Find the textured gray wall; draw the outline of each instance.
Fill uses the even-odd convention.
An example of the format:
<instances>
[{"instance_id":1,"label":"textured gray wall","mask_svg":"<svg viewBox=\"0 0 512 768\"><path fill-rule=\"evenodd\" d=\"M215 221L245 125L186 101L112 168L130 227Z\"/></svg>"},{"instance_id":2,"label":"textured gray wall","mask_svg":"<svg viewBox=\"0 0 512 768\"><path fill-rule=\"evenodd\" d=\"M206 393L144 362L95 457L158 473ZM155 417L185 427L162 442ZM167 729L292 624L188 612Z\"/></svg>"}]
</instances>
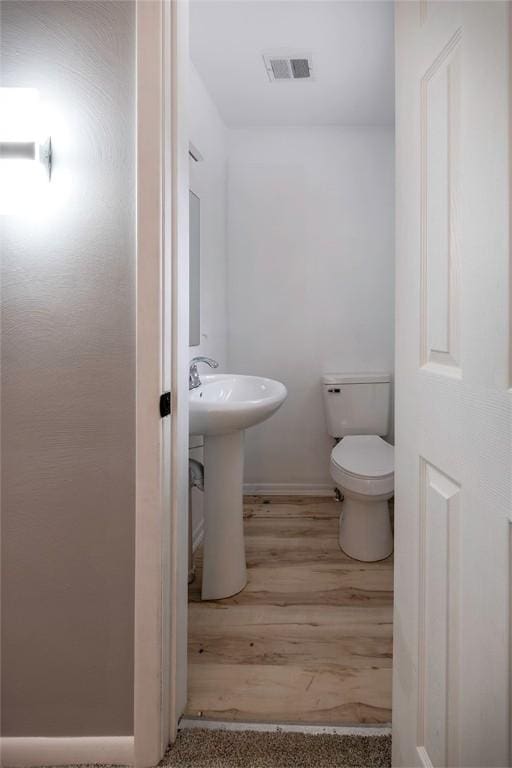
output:
<instances>
[{"instance_id":1,"label":"textured gray wall","mask_svg":"<svg viewBox=\"0 0 512 768\"><path fill-rule=\"evenodd\" d=\"M56 163L44 215L21 211L17 217L4 217L1 236L2 324L2 711L4 736L120 735L133 733L134 499L134 309L134 146L135 22L133 2L3 2L1 8L1 86L36 87L49 111Z\"/></svg>"}]
</instances>

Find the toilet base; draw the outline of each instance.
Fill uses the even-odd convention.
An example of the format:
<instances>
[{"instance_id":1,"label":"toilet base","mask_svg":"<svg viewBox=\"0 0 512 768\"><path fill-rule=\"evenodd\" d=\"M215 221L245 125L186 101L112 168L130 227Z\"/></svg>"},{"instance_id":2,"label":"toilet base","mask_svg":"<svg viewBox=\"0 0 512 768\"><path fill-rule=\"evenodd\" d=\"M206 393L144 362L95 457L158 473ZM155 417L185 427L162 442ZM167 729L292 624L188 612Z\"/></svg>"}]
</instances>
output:
<instances>
[{"instance_id":1,"label":"toilet base","mask_svg":"<svg viewBox=\"0 0 512 768\"><path fill-rule=\"evenodd\" d=\"M344 494L344 499L340 516L339 533L339 544L344 553L354 559L367 562L382 560L388 557L393 551L393 537L388 502L391 495L368 497L342 490Z\"/></svg>"}]
</instances>

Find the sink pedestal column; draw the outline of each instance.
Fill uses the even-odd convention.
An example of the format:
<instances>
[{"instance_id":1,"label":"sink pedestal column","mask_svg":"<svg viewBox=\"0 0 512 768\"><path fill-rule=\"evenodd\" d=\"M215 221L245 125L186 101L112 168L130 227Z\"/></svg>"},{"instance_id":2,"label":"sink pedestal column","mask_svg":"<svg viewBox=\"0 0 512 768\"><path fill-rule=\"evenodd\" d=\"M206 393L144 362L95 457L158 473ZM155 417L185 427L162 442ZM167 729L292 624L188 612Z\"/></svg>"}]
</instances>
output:
<instances>
[{"instance_id":1,"label":"sink pedestal column","mask_svg":"<svg viewBox=\"0 0 512 768\"><path fill-rule=\"evenodd\" d=\"M202 587L201 596L203 600L219 599L231 596L239 592L246 586L247 580L243 520L243 467L244 463L243 442L243 430L224 435L205 436L204 443L205 484L204 499L204 512L205 524Z\"/></svg>"}]
</instances>

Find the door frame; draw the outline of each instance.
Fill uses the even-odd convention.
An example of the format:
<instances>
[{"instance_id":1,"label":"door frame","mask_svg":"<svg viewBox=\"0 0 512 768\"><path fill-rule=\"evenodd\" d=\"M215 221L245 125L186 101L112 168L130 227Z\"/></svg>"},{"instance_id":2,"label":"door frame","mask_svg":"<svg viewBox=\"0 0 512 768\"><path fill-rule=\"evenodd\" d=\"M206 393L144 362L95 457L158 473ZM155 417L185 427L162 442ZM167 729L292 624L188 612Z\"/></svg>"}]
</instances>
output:
<instances>
[{"instance_id":1,"label":"door frame","mask_svg":"<svg viewBox=\"0 0 512 768\"><path fill-rule=\"evenodd\" d=\"M137 146L136 327L136 469L134 657L134 765L143 768L156 765L177 733L178 722L186 703L188 452L188 145L185 104L188 61L188 0L136 0L136 104ZM159 412L159 399L163 391L171 391L171 416L162 419Z\"/></svg>"}]
</instances>

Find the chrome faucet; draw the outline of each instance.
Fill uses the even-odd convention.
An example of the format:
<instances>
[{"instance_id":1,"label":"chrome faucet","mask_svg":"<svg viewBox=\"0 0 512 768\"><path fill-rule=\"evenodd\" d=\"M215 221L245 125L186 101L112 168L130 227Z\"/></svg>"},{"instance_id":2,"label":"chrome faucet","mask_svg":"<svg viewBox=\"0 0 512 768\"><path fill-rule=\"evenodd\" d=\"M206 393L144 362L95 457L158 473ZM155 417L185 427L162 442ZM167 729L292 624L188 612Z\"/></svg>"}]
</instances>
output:
<instances>
[{"instance_id":1,"label":"chrome faucet","mask_svg":"<svg viewBox=\"0 0 512 768\"><path fill-rule=\"evenodd\" d=\"M211 358L203 356L194 357L190 362L189 373L189 391L200 386L201 382L197 368L197 363L202 362L208 364L212 368L216 368L220 365L218 362Z\"/></svg>"}]
</instances>

